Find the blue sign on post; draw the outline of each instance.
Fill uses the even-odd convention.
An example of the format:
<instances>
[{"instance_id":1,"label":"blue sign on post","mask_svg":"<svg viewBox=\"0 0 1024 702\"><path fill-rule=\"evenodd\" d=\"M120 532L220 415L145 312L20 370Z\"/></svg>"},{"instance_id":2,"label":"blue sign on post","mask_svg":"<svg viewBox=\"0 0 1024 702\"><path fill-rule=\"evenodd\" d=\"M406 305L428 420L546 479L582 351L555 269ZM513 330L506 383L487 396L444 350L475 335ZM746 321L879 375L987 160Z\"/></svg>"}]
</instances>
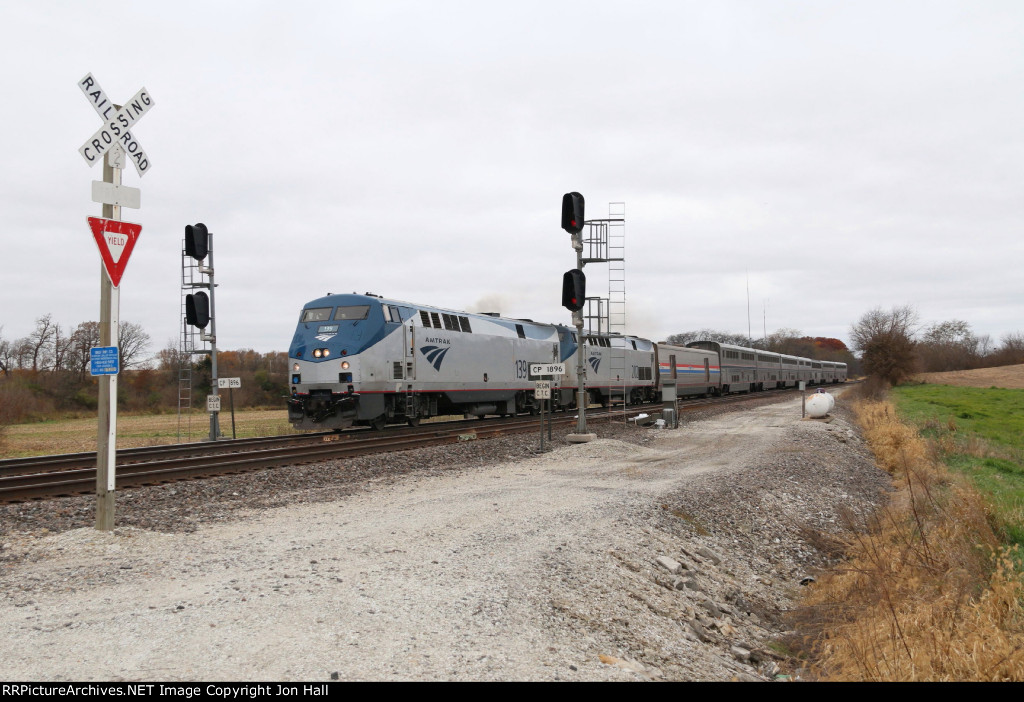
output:
<instances>
[{"instance_id":1,"label":"blue sign on post","mask_svg":"<svg viewBox=\"0 0 1024 702\"><path fill-rule=\"evenodd\" d=\"M91 363L90 372L91 376L108 375L117 375L119 371L119 359L118 348L115 346L107 347L94 347L90 348L90 359Z\"/></svg>"}]
</instances>

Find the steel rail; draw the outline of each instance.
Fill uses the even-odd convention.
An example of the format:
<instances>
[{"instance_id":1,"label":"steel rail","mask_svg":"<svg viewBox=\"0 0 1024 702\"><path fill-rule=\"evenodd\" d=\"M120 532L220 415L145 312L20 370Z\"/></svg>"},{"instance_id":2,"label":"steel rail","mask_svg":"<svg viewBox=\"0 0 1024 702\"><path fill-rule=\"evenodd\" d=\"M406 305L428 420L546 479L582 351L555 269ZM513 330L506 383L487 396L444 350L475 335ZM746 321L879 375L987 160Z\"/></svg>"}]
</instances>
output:
<instances>
[{"instance_id":1,"label":"steel rail","mask_svg":"<svg viewBox=\"0 0 1024 702\"><path fill-rule=\"evenodd\" d=\"M458 421L428 424L415 428L399 427L381 433L365 431L337 432L198 443L124 450L125 461L119 456L116 484L118 489L294 465L344 459L374 453L383 453L538 431L540 416L532 415L478 422ZM0 502L17 502L51 497L94 493L96 480L95 453L38 457L34 466L31 459L16 459L0 462ZM767 393L742 394L723 397L677 401L680 413L765 397ZM625 412L620 407L593 411L590 420L615 419L626 413L661 410L661 402L647 405L635 405ZM575 411L551 414L551 426L575 426ZM777 394L791 394L797 390L782 390Z\"/></svg>"}]
</instances>

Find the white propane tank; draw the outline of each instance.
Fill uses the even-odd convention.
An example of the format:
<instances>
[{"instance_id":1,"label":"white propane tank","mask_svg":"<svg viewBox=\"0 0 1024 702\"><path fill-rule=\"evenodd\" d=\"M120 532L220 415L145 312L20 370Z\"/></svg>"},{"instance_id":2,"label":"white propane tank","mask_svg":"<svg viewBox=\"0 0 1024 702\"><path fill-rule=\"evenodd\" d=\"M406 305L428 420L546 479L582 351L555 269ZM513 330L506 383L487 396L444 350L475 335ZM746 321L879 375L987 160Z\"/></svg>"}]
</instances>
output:
<instances>
[{"instance_id":1,"label":"white propane tank","mask_svg":"<svg viewBox=\"0 0 1024 702\"><path fill-rule=\"evenodd\" d=\"M834 398L831 394L825 393L814 393L807 397L805 407L807 415L812 418L820 418L826 416L834 405Z\"/></svg>"}]
</instances>

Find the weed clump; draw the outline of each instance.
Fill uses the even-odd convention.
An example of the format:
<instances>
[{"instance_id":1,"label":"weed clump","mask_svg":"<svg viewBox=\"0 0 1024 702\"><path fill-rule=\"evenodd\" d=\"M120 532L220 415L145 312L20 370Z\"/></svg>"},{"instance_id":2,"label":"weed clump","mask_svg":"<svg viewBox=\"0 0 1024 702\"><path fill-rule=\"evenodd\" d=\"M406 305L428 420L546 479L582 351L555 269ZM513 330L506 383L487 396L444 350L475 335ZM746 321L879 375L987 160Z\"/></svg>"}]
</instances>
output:
<instances>
[{"instance_id":1,"label":"weed clump","mask_svg":"<svg viewBox=\"0 0 1024 702\"><path fill-rule=\"evenodd\" d=\"M987 503L966 480L950 471L936 459L936 452L915 430L900 421L890 403L862 399L854 408L879 465L891 473L896 489L887 504L849 538L846 561L835 572L821 577L795 615L800 629L809 633L805 644L818 663L821 679L871 681L1024 681L1024 578L1016 566L1019 558L1012 549L1004 549L993 528Z\"/></svg>"}]
</instances>

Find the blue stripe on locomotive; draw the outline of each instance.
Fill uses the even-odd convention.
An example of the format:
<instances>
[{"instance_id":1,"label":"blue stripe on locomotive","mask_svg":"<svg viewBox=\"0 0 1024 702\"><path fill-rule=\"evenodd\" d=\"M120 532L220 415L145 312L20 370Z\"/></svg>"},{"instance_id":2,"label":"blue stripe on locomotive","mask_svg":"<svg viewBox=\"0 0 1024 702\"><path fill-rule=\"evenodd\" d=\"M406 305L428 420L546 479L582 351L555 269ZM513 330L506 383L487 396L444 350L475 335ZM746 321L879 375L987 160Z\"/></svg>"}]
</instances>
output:
<instances>
[{"instance_id":1,"label":"blue stripe on locomotive","mask_svg":"<svg viewBox=\"0 0 1024 702\"><path fill-rule=\"evenodd\" d=\"M450 311L430 306L418 305L414 308L405 303L357 294L339 294L325 296L308 302L300 313L296 330L289 348L289 357L316 363L333 361L342 355L349 356L360 353L373 346L401 326L401 322L386 319L382 308L385 304L399 310L403 322L422 311L447 315ZM560 361L566 361L576 353L577 345L573 338L573 330L563 325L554 325L461 312L457 313L471 319L478 318L505 328L515 335L519 326L526 339L547 340L553 325L558 329ZM309 309L346 307L347 306L369 306L366 320L326 320L319 322L303 322L302 318ZM309 352L315 348L328 348L331 353L329 357L315 358ZM320 331L326 327L336 327L336 330Z\"/></svg>"},{"instance_id":2,"label":"blue stripe on locomotive","mask_svg":"<svg viewBox=\"0 0 1024 702\"><path fill-rule=\"evenodd\" d=\"M372 346L399 327L399 323L385 321L380 299L362 295L341 294L327 296L308 302L300 313L298 324L289 349L289 356L312 362L331 361L340 356L343 349L346 355L357 354ZM306 310L320 308L331 308L332 312L338 306L369 306L366 319L356 320L337 320L331 319L318 322L302 322ZM329 348L332 356L322 359L314 358L308 351L314 348ZM320 331L325 328L337 327L336 331ZM327 338L317 338L318 333ZM410 315L413 309L406 307Z\"/></svg>"}]
</instances>

